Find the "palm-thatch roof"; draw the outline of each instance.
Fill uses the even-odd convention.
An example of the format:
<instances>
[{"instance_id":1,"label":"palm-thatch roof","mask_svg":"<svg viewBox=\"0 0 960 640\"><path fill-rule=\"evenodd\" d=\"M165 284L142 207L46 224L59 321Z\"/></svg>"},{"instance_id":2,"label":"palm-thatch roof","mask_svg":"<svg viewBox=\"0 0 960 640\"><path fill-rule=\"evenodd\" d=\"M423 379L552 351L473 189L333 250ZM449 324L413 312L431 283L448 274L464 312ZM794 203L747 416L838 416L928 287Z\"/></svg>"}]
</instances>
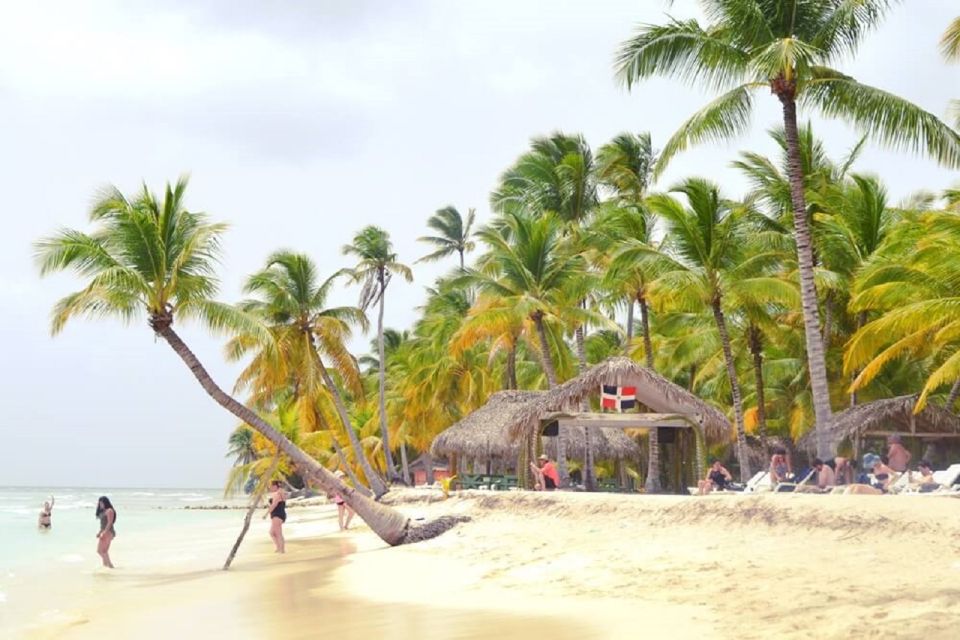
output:
<instances>
[{"instance_id":1,"label":"palm-thatch roof","mask_svg":"<svg viewBox=\"0 0 960 640\"><path fill-rule=\"evenodd\" d=\"M536 401L547 393L540 391L508 391L492 393L487 403L438 435L432 443L431 452L434 456L464 455L472 458L487 459L497 458L515 461L518 457L520 440L512 436L510 430L520 412L528 403ZM594 429L590 434L595 460L618 460L636 457L639 453L639 446L620 429ZM568 458L580 460L585 459L586 445L585 430L581 427L563 429L563 436Z\"/></svg>"},{"instance_id":2,"label":"palm-thatch roof","mask_svg":"<svg viewBox=\"0 0 960 640\"><path fill-rule=\"evenodd\" d=\"M876 431L900 432L906 435L913 432L926 434L937 433L960 433L960 417L935 404L928 402L922 411L914 415L913 411L917 400L917 395L906 395L892 398L879 400L855 406L834 415L827 436L833 442L839 442L845 438L854 436L857 432ZM799 445L812 450L816 447L816 433L812 431L799 440Z\"/></svg>"},{"instance_id":3,"label":"palm-thatch roof","mask_svg":"<svg viewBox=\"0 0 960 640\"><path fill-rule=\"evenodd\" d=\"M614 357L606 360L578 376L539 396L519 409L511 425L511 435L516 437L537 427L542 416L550 412L567 411L577 411L583 401L598 393L602 385L636 387L637 400L656 412L671 414L696 414L700 416L706 440L715 442L728 440L732 434L730 422L721 412L690 392L627 357Z\"/></svg>"}]
</instances>

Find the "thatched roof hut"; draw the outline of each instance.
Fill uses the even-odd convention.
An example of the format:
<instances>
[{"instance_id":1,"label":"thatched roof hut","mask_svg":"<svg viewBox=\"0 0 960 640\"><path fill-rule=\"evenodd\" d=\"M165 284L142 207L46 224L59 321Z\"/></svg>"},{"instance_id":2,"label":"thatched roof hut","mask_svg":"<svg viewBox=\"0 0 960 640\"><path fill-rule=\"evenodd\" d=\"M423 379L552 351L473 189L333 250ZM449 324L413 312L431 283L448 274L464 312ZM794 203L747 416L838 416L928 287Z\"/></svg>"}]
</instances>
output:
<instances>
[{"instance_id":1,"label":"thatched roof hut","mask_svg":"<svg viewBox=\"0 0 960 640\"><path fill-rule=\"evenodd\" d=\"M602 385L635 386L637 400L656 412L671 414L699 414L707 441L717 442L729 440L732 433L730 422L721 412L685 389L626 357L610 358L552 390L541 394L518 410L511 422L511 434L515 437L538 427L542 416L552 412L567 411L576 412L583 401L598 393Z\"/></svg>"},{"instance_id":2,"label":"thatched roof hut","mask_svg":"<svg viewBox=\"0 0 960 640\"><path fill-rule=\"evenodd\" d=\"M960 417L933 403L928 402L920 413L914 414L913 410L917 400L917 395L907 395L879 400L855 406L834 415L830 427L827 432L828 438L835 443L847 438L854 439L858 436L898 432L906 436L917 435L924 437L935 437L939 434L960 434ZM812 431L798 441L799 446L812 450L816 448L816 433Z\"/></svg>"},{"instance_id":3,"label":"thatched roof hut","mask_svg":"<svg viewBox=\"0 0 960 640\"><path fill-rule=\"evenodd\" d=\"M434 456L461 455L478 459L504 459L512 462L518 458L520 439L511 436L510 430L524 406L543 397L547 393L540 391L500 391L491 395L486 404L439 434L432 443L431 452ZM596 429L592 433L593 456L598 460L619 460L637 457L639 453L638 445L620 429ZM585 459L586 441L584 428L564 429L564 440L568 458L580 460Z\"/></svg>"}]
</instances>

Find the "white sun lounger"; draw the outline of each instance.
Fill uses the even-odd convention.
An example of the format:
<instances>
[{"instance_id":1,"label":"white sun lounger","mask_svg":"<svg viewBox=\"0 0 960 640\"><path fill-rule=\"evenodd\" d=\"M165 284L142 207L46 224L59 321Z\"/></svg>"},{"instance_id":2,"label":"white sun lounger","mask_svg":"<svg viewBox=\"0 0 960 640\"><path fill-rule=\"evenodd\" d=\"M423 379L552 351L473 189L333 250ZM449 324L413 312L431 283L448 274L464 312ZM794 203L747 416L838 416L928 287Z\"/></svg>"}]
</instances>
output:
<instances>
[{"instance_id":1,"label":"white sun lounger","mask_svg":"<svg viewBox=\"0 0 960 640\"><path fill-rule=\"evenodd\" d=\"M744 489L744 493L749 493L768 492L773 490L769 472L767 471L759 471L747 482Z\"/></svg>"}]
</instances>

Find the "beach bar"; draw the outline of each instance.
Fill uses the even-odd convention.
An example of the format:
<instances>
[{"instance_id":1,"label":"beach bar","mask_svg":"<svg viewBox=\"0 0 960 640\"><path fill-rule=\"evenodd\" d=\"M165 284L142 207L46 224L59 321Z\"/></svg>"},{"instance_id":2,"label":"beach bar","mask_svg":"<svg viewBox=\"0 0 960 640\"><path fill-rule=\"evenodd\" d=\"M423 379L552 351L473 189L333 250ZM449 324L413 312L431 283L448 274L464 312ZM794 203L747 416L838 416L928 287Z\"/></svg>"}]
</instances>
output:
<instances>
[{"instance_id":1,"label":"beach bar","mask_svg":"<svg viewBox=\"0 0 960 640\"><path fill-rule=\"evenodd\" d=\"M640 447L632 436L657 427L664 443L673 443L690 451L688 467L693 476L701 474L704 442L728 441L731 434L730 423L722 413L688 391L626 357L614 357L601 363L550 391L503 391L493 394L485 405L437 436L431 450L433 455L457 458L462 469L466 459L489 465L487 473L502 469L521 470L523 475L540 448L553 458L557 453L557 440L562 438L567 458L580 461L590 469L597 460L639 461ZM610 414L592 410L604 386L633 389L637 408L655 413L629 412ZM677 432L690 433L687 438Z\"/></svg>"}]
</instances>

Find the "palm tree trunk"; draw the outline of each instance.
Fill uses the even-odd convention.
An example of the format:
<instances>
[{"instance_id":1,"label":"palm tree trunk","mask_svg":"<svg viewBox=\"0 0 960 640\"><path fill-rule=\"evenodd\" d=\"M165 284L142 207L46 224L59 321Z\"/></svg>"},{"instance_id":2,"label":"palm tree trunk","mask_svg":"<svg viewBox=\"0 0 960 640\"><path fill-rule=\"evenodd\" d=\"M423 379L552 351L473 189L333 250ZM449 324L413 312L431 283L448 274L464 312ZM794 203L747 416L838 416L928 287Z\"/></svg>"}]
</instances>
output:
<instances>
[{"instance_id":1,"label":"palm tree trunk","mask_svg":"<svg viewBox=\"0 0 960 640\"><path fill-rule=\"evenodd\" d=\"M954 382L954 383L950 390L944 406L947 411L953 412L953 408L958 396L960 396L960 378Z\"/></svg>"},{"instance_id":2,"label":"palm tree trunk","mask_svg":"<svg viewBox=\"0 0 960 640\"><path fill-rule=\"evenodd\" d=\"M795 96L795 89L789 87L777 94L782 104L788 160L788 165L799 272L806 347L816 425L817 456L824 460L832 457L833 443L829 441L828 431L831 420L831 410L823 341L821 336L818 312L818 301L814 276L812 237L807 218L803 175L798 136Z\"/></svg>"},{"instance_id":3,"label":"palm tree trunk","mask_svg":"<svg viewBox=\"0 0 960 640\"><path fill-rule=\"evenodd\" d=\"M243 526L222 568L224 571L228 570L245 536L249 529L252 517L259 506L261 500L280 462L280 450L278 449L275 454L270 468L266 474L260 478L255 492L250 501L250 505L245 515Z\"/></svg>"},{"instance_id":4,"label":"palm tree trunk","mask_svg":"<svg viewBox=\"0 0 960 640\"><path fill-rule=\"evenodd\" d=\"M648 471L644 488L646 493L656 493L662 490L660 479L660 459L659 436L658 428L654 427L649 430L648 440L649 446ZM649 369L654 370L654 357L649 325L648 308L645 297L638 292L637 299L640 308L641 328L644 345L645 364Z\"/></svg>"},{"instance_id":5,"label":"palm tree trunk","mask_svg":"<svg viewBox=\"0 0 960 640\"><path fill-rule=\"evenodd\" d=\"M856 331L859 331L866 324L867 314L865 311L861 311L857 316ZM858 403L858 394L856 390L850 392L850 407L855 407ZM855 370L851 376L851 382L856 379L860 372L859 370Z\"/></svg>"},{"instance_id":6,"label":"palm tree trunk","mask_svg":"<svg viewBox=\"0 0 960 640\"><path fill-rule=\"evenodd\" d=\"M376 499L378 499L388 491L386 486L381 478L371 466L364 453L363 448L356 433L352 427L348 412L339 389L332 378L314 347L312 353L324 383L330 391L341 422L355 457L363 472ZM356 483L355 476L351 478ZM311 343L314 337L311 335Z\"/></svg>"},{"instance_id":7,"label":"palm tree trunk","mask_svg":"<svg viewBox=\"0 0 960 640\"><path fill-rule=\"evenodd\" d=\"M516 344L512 344L507 353L505 388L512 390L518 389L516 366L517 357Z\"/></svg>"},{"instance_id":8,"label":"palm tree trunk","mask_svg":"<svg viewBox=\"0 0 960 640\"><path fill-rule=\"evenodd\" d=\"M405 485L412 486L407 453L405 443L401 442L400 445L401 461L402 475Z\"/></svg>"},{"instance_id":9,"label":"palm tree trunk","mask_svg":"<svg viewBox=\"0 0 960 640\"><path fill-rule=\"evenodd\" d=\"M632 298L629 297L627 306L626 337L624 351L625 355L629 355L633 336L634 314L634 302Z\"/></svg>"},{"instance_id":10,"label":"palm tree trunk","mask_svg":"<svg viewBox=\"0 0 960 640\"><path fill-rule=\"evenodd\" d=\"M428 447L428 449L422 454L425 467L425 484L429 486L435 482L434 469L434 463Z\"/></svg>"},{"instance_id":11,"label":"palm tree trunk","mask_svg":"<svg viewBox=\"0 0 960 640\"><path fill-rule=\"evenodd\" d=\"M379 386L379 418L381 435L386 464L387 482L395 482L400 480L395 467L389 440L385 399L386 392L385 387L386 382L384 336L384 328L385 282L382 273L380 279L380 288L378 322Z\"/></svg>"},{"instance_id":12,"label":"palm tree trunk","mask_svg":"<svg viewBox=\"0 0 960 640\"><path fill-rule=\"evenodd\" d=\"M729 336L719 296L712 301L712 307L715 320L721 340L733 400L738 447L738 457L740 465L741 481L746 482L752 475L745 434L741 395Z\"/></svg>"},{"instance_id":13,"label":"palm tree trunk","mask_svg":"<svg viewBox=\"0 0 960 640\"><path fill-rule=\"evenodd\" d=\"M459 255L460 269L462 273L465 270L464 253L463 249L458 250Z\"/></svg>"},{"instance_id":14,"label":"palm tree trunk","mask_svg":"<svg viewBox=\"0 0 960 640\"><path fill-rule=\"evenodd\" d=\"M543 314L540 310L533 314L533 318L539 339L541 348L544 371L548 381L549 388L554 389L557 385L557 377L543 319ZM563 437L564 427L558 427L557 446L557 470L561 486L567 486L569 482L569 476L566 458L565 443Z\"/></svg>"},{"instance_id":15,"label":"palm tree trunk","mask_svg":"<svg viewBox=\"0 0 960 640\"><path fill-rule=\"evenodd\" d=\"M762 336L757 326L751 325L749 329L748 341L750 350L753 358L753 362L757 400L757 417L758 431L762 448L767 454L767 436L765 402L765 391L762 366L763 362L762 345Z\"/></svg>"},{"instance_id":16,"label":"palm tree trunk","mask_svg":"<svg viewBox=\"0 0 960 640\"><path fill-rule=\"evenodd\" d=\"M592 441L593 435L589 426L584 425L585 437L584 467L582 476L586 491L596 491L596 484L594 470L594 461ZM587 369L587 362L585 349L584 330L582 325L576 329L576 338L578 361L578 374L584 373ZM589 412L589 402L585 399L581 404L581 411Z\"/></svg>"},{"instance_id":17,"label":"palm tree trunk","mask_svg":"<svg viewBox=\"0 0 960 640\"><path fill-rule=\"evenodd\" d=\"M438 535L455 524L452 519L438 520L426 525L415 526L400 512L368 498L354 488L345 484L252 411L222 390L213 380L198 359L171 327L172 318L167 314L151 316L150 324L154 331L165 340L183 361L208 395L233 415L257 431L275 445L292 461L301 472L321 486L325 491L339 493L345 501L357 514L383 541L392 546L426 539Z\"/></svg>"},{"instance_id":18,"label":"palm tree trunk","mask_svg":"<svg viewBox=\"0 0 960 640\"><path fill-rule=\"evenodd\" d=\"M331 440L333 447L342 467L351 481L352 484L367 495L373 495L371 491L364 486L356 475L352 467L349 463L335 435L331 431Z\"/></svg>"}]
</instances>

